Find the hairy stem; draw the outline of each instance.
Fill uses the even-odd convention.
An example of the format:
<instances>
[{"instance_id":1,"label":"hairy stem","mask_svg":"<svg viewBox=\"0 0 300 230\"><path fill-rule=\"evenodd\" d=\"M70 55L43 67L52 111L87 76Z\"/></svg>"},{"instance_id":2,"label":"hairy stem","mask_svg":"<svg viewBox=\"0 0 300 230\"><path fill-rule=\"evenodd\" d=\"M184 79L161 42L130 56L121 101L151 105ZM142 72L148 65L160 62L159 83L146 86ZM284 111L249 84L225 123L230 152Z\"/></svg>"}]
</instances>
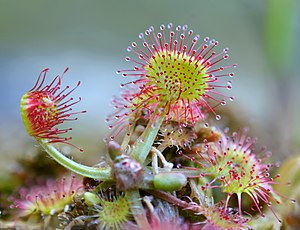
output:
<instances>
[{"instance_id":1,"label":"hairy stem","mask_svg":"<svg viewBox=\"0 0 300 230\"><path fill-rule=\"evenodd\" d=\"M111 173L111 169L110 167L104 168L97 168L83 165L76 162L68 158L64 155L50 143L49 143L47 139L37 139L38 142L51 157L60 164L71 171L79 175L91 178L103 180L102 181L112 180Z\"/></svg>"}]
</instances>

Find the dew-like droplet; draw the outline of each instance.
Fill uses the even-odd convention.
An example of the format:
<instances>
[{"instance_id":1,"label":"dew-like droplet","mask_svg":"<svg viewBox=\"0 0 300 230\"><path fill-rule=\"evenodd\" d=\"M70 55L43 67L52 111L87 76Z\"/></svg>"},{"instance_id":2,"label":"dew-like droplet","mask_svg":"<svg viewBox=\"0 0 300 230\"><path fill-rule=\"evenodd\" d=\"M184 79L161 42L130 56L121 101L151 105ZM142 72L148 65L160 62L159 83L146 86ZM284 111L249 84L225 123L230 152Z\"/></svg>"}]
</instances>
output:
<instances>
[{"instance_id":1,"label":"dew-like droplet","mask_svg":"<svg viewBox=\"0 0 300 230\"><path fill-rule=\"evenodd\" d=\"M234 101L235 98L232 96L230 97L229 98L230 101Z\"/></svg>"},{"instance_id":2,"label":"dew-like droplet","mask_svg":"<svg viewBox=\"0 0 300 230\"><path fill-rule=\"evenodd\" d=\"M209 126L208 122L207 124L206 122L204 125L205 128L208 128Z\"/></svg>"},{"instance_id":3,"label":"dew-like droplet","mask_svg":"<svg viewBox=\"0 0 300 230\"><path fill-rule=\"evenodd\" d=\"M183 134L183 130L180 128L179 127L178 132L179 134Z\"/></svg>"},{"instance_id":4,"label":"dew-like droplet","mask_svg":"<svg viewBox=\"0 0 300 230\"><path fill-rule=\"evenodd\" d=\"M132 51L132 47L128 46L127 48L127 52L131 52Z\"/></svg>"},{"instance_id":5,"label":"dew-like droplet","mask_svg":"<svg viewBox=\"0 0 300 230\"><path fill-rule=\"evenodd\" d=\"M215 119L216 117L216 120L220 120L221 118L221 116L220 115L216 115Z\"/></svg>"},{"instance_id":6,"label":"dew-like droplet","mask_svg":"<svg viewBox=\"0 0 300 230\"><path fill-rule=\"evenodd\" d=\"M221 105L224 105L222 106L226 105L226 101L223 100L221 103Z\"/></svg>"},{"instance_id":7,"label":"dew-like droplet","mask_svg":"<svg viewBox=\"0 0 300 230\"><path fill-rule=\"evenodd\" d=\"M267 205L268 206L270 207L272 204L272 202L268 202Z\"/></svg>"},{"instance_id":8,"label":"dew-like droplet","mask_svg":"<svg viewBox=\"0 0 300 230\"><path fill-rule=\"evenodd\" d=\"M140 33L139 36L140 39L143 39L144 38L144 34L142 33Z\"/></svg>"}]
</instances>

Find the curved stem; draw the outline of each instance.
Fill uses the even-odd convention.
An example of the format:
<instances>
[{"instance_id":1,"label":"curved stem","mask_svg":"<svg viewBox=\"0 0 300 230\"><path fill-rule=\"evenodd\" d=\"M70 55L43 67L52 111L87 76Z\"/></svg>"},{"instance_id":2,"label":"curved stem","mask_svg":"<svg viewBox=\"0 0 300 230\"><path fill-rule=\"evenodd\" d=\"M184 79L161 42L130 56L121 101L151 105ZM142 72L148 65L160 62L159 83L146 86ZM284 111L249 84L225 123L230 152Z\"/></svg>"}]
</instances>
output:
<instances>
[{"instance_id":1,"label":"curved stem","mask_svg":"<svg viewBox=\"0 0 300 230\"><path fill-rule=\"evenodd\" d=\"M91 178L103 180L102 181L112 180L111 173L111 169L110 167L104 168L97 168L83 165L76 162L68 158L64 155L50 143L49 143L47 139L36 139L39 143L49 155L61 165L79 175Z\"/></svg>"}]
</instances>

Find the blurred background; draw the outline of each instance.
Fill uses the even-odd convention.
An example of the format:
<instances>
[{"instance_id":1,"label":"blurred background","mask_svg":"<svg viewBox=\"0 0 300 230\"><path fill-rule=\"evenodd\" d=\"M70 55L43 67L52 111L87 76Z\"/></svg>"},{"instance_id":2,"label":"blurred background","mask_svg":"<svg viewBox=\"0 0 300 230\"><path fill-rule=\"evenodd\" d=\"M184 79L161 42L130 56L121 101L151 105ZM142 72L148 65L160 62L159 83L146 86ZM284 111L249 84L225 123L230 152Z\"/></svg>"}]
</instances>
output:
<instances>
[{"instance_id":1,"label":"blurred background","mask_svg":"<svg viewBox=\"0 0 300 230\"><path fill-rule=\"evenodd\" d=\"M259 143L267 146L279 160L300 152L300 80L298 68L300 63L300 15L300 0L217 0L203 1L197 0L183 1L179 0L125 1L104 1L94 0L84 1L70 0L60 1L56 0L48 1L29 0L25 1L0 0L0 150L1 158L0 165L2 170L11 170L16 156L27 154L34 148L34 141L26 134L19 112L19 101L22 95L33 86L40 71L47 67L50 68L49 77L62 74L66 67L70 68L64 80L66 85L76 85L77 81L82 81L82 85L75 91L74 96L82 98L82 102L76 106L77 110L87 109L88 113L81 116L77 122L70 124L75 130L70 134L74 137L74 143L85 150L84 154L75 152L72 155L81 155L84 162L95 164L104 148L103 138L110 133L103 119L113 110L110 101L113 95L119 95L119 86L125 79L116 74L116 70L131 67L123 58L127 55L126 48L131 42L138 40L138 34L152 25L156 27L171 22L175 25L187 25L197 33L217 39L220 43L219 49L230 47L230 62L238 63L239 67L235 70L235 77L231 94L235 95L236 101L228 105L225 112L228 116L223 122L233 121L236 127L248 126L253 134L259 138Z\"/></svg>"}]
</instances>

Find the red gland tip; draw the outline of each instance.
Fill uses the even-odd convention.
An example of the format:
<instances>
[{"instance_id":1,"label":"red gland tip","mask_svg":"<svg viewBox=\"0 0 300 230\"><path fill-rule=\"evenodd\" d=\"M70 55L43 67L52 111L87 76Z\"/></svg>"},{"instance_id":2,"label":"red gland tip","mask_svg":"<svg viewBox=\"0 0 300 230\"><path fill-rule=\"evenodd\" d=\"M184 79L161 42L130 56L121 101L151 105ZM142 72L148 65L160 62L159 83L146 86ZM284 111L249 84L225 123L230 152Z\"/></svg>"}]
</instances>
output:
<instances>
[{"instance_id":1,"label":"red gland tip","mask_svg":"<svg viewBox=\"0 0 300 230\"><path fill-rule=\"evenodd\" d=\"M227 100L232 101L233 97L219 92L219 89L232 88L231 83L228 86L223 79L232 77L233 73L227 71L231 68L236 67L236 65L225 65L220 68L220 62L226 62L229 57L227 48L219 52L215 50L219 42L213 39L204 38L203 42L199 40L200 35L193 35L193 30L187 30L187 26L174 26L168 23L168 26L161 26L158 34L152 26L143 34L139 34L140 42L133 42L128 50L132 57L127 56L125 60L134 64L130 70L117 70L117 73L125 77L134 77L135 81L130 81L122 85L123 90L120 99L113 102L118 111L114 112L114 116L119 114L119 121L116 121L117 125L121 125L120 120L125 123L130 119L134 119L140 114L144 114L147 119L155 118L160 116L164 117L166 121L177 121L179 126L185 123L194 124L199 121L205 120L209 113L213 113L218 121L222 117L215 113L215 108L219 105L225 105Z\"/></svg>"}]
</instances>

